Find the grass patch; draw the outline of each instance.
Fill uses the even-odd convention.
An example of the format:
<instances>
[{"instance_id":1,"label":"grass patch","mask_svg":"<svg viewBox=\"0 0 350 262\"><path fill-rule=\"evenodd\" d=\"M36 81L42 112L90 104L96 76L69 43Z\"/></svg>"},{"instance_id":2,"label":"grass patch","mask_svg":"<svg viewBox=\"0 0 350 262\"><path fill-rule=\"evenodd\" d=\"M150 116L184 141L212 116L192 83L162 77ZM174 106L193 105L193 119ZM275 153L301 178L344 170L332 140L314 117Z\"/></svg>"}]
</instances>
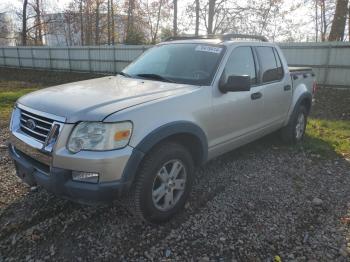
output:
<instances>
[{"instance_id":1,"label":"grass patch","mask_svg":"<svg viewBox=\"0 0 350 262\"><path fill-rule=\"evenodd\" d=\"M337 155L340 155L347 158L350 158L350 121L346 120L334 120L312 119L312 118L308 120L308 124L306 132L306 136L303 144L302 145L305 149L314 154L317 154L326 157L333 157Z\"/></svg>"},{"instance_id":2,"label":"grass patch","mask_svg":"<svg viewBox=\"0 0 350 262\"><path fill-rule=\"evenodd\" d=\"M12 110L14 104L18 98L28 93L39 89L41 87L33 84L29 84L25 82L13 81L0 81L0 120L3 121L7 121L9 117Z\"/></svg>"}]
</instances>

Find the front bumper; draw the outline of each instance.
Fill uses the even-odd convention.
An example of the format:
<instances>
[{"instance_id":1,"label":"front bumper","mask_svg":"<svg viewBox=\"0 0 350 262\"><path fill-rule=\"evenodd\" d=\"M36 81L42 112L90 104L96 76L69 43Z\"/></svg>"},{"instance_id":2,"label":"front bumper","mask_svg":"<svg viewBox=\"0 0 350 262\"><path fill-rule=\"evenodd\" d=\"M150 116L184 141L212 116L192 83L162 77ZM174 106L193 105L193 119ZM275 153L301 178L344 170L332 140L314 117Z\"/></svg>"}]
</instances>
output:
<instances>
[{"instance_id":1,"label":"front bumper","mask_svg":"<svg viewBox=\"0 0 350 262\"><path fill-rule=\"evenodd\" d=\"M23 181L32 186L37 185L43 186L44 188L60 197L68 199L77 202L86 204L110 201L119 197L128 190L132 182L126 179L122 179L115 181L102 182L94 184L95 183L89 183L74 181L72 179L72 171L68 169L58 168L49 166L33 158L16 148L13 144L9 144L9 153L15 164L17 176L21 178Z\"/></svg>"}]
</instances>

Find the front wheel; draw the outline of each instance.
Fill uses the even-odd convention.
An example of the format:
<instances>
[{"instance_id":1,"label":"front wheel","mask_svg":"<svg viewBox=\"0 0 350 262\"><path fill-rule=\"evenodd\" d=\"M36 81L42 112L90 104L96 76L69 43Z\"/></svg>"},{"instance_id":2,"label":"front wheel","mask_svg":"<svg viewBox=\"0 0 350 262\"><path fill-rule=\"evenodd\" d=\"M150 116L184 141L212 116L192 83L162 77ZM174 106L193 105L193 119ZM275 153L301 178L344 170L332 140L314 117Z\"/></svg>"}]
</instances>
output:
<instances>
[{"instance_id":1,"label":"front wheel","mask_svg":"<svg viewBox=\"0 0 350 262\"><path fill-rule=\"evenodd\" d=\"M192 185L194 164L191 155L185 147L179 144L172 142L165 142L152 150L145 158L140 168L134 185L129 193L129 209L144 220L153 223L160 223L168 220L173 216L183 207L188 196Z\"/></svg>"},{"instance_id":2,"label":"front wheel","mask_svg":"<svg viewBox=\"0 0 350 262\"><path fill-rule=\"evenodd\" d=\"M281 131L282 135L282 139L287 143L292 144L296 144L300 142L303 138L305 134L307 121L307 112L306 107L302 105L298 107L298 108L293 114L291 117L289 122L287 126L283 127Z\"/></svg>"}]
</instances>

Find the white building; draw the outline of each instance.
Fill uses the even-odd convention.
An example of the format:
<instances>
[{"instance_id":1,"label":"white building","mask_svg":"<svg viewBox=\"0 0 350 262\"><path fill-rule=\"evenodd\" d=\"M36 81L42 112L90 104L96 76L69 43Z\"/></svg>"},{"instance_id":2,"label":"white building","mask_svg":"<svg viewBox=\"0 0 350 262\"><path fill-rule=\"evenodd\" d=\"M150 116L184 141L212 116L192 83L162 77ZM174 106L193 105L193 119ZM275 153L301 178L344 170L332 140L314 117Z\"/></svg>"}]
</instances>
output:
<instances>
[{"instance_id":1,"label":"white building","mask_svg":"<svg viewBox=\"0 0 350 262\"><path fill-rule=\"evenodd\" d=\"M15 32L14 27L13 19L12 18L8 13L4 12L5 13L0 13L0 46L15 46L16 44Z\"/></svg>"}]
</instances>

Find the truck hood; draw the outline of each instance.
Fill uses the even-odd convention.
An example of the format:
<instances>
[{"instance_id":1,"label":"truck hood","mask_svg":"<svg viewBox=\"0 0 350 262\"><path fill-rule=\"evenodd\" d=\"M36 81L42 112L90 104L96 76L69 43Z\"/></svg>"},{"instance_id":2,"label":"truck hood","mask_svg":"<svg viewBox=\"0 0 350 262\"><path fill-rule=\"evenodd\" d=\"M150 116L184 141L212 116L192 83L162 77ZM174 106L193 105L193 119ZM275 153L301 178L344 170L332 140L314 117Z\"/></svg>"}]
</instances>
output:
<instances>
[{"instance_id":1,"label":"truck hood","mask_svg":"<svg viewBox=\"0 0 350 262\"><path fill-rule=\"evenodd\" d=\"M33 109L63 117L65 117L67 123L74 123L80 121L101 121L108 115L133 106L171 96L179 95L193 91L199 87L189 85L170 83L140 79L134 79L121 76L118 75L76 82L52 87L33 92L20 98L18 103Z\"/></svg>"}]
</instances>

